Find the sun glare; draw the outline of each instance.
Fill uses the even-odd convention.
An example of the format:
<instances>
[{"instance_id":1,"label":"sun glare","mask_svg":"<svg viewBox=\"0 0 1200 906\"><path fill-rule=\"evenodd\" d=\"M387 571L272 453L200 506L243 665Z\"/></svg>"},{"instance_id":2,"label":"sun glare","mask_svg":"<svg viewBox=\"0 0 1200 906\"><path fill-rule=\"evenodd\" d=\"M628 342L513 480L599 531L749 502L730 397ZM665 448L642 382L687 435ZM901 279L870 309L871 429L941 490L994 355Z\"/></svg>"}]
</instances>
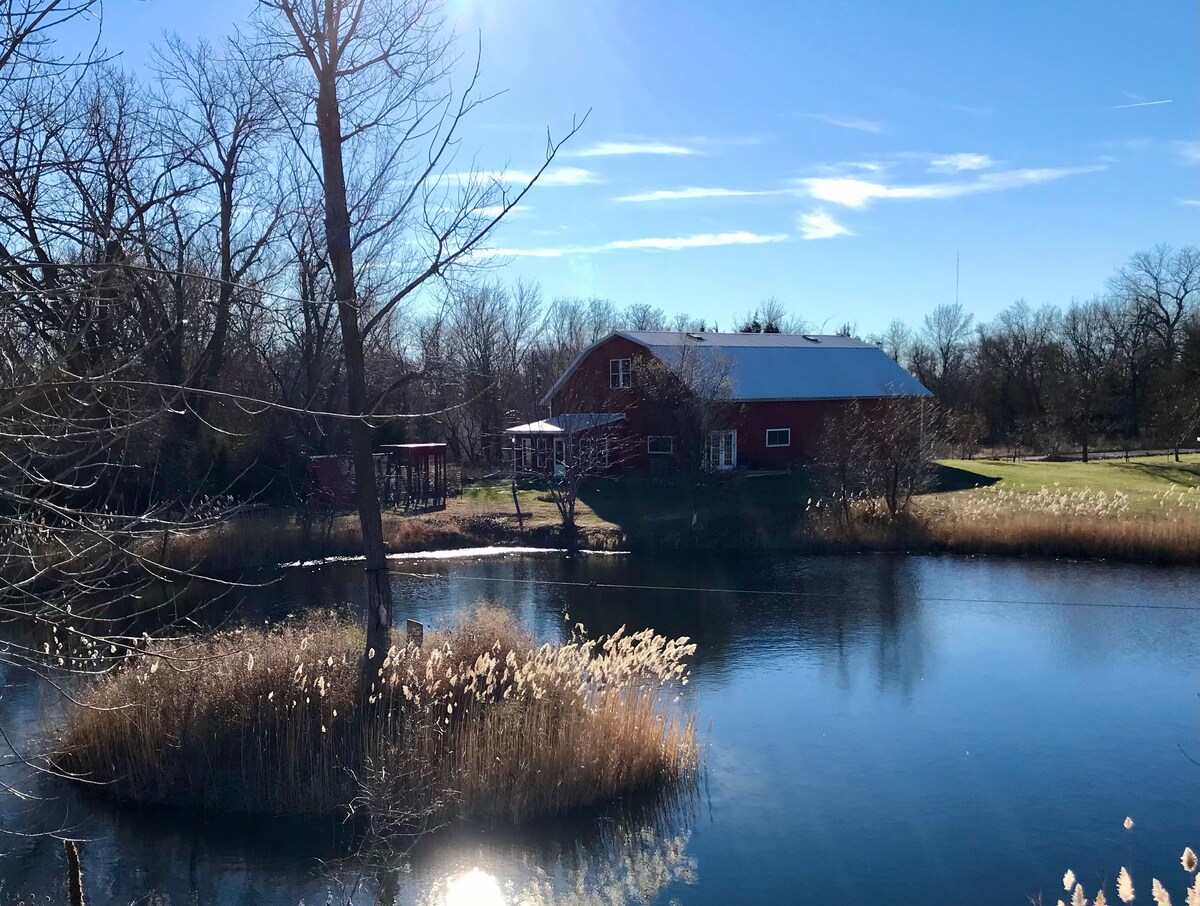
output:
<instances>
[{"instance_id":1,"label":"sun glare","mask_svg":"<svg viewBox=\"0 0 1200 906\"><path fill-rule=\"evenodd\" d=\"M445 906L504 906L505 900L498 879L478 868L474 869L450 881L446 891Z\"/></svg>"}]
</instances>

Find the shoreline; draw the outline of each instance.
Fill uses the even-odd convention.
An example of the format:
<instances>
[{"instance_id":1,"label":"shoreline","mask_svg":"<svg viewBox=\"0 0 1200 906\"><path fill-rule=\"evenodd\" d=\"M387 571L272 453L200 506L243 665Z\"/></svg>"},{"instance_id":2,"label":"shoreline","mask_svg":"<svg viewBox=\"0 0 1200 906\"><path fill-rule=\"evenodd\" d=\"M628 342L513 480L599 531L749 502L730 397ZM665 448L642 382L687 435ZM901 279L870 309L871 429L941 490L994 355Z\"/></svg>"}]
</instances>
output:
<instances>
[{"instance_id":1,"label":"shoreline","mask_svg":"<svg viewBox=\"0 0 1200 906\"><path fill-rule=\"evenodd\" d=\"M1098 519L1048 519L1033 527L1016 525L1017 519L979 525L936 516L911 517L891 522L865 522L847 526L802 519L792 526L710 525L697 530L660 526L657 531L627 533L617 526L580 526L576 548L564 544L559 526L542 524L520 532L500 519L474 520L449 532L444 524L430 525L425 521L442 513L402 517L407 529L402 539L389 538L387 559L395 562L570 552L593 555L744 551L814 554L879 553L1002 557L1006 559L1100 561L1162 566L1200 567L1200 520L1191 528L1196 544L1163 544L1147 526L1154 523L1113 520L1098 532ZM262 568L311 568L332 563L361 561L356 530L342 526L335 539L304 539L288 525L286 516L275 520L278 530L264 535L259 518L249 527L259 544L229 543L245 536L245 527L233 522L217 530L213 538L188 537L186 550L169 545L166 562L174 568L194 569L216 575ZM1170 530L1188 532L1187 526L1167 525Z\"/></svg>"}]
</instances>

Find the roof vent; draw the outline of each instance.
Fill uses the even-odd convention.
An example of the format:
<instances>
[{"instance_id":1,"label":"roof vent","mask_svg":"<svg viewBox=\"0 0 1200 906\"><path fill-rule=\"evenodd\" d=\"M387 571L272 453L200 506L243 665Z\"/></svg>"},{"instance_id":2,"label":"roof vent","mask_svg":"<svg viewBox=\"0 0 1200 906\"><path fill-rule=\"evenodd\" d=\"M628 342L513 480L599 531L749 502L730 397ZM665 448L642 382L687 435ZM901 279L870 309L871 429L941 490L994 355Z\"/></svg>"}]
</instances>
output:
<instances>
[{"instance_id":1,"label":"roof vent","mask_svg":"<svg viewBox=\"0 0 1200 906\"><path fill-rule=\"evenodd\" d=\"M817 343L821 342L817 336L806 334L802 334L802 338L812 342Z\"/></svg>"},{"instance_id":2,"label":"roof vent","mask_svg":"<svg viewBox=\"0 0 1200 906\"><path fill-rule=\"evenodd\" d=\"M702 335L697 333L688 333L687 336L692 339L698 341L702 342L707 339Z\"/></svg>"}]
</instances>

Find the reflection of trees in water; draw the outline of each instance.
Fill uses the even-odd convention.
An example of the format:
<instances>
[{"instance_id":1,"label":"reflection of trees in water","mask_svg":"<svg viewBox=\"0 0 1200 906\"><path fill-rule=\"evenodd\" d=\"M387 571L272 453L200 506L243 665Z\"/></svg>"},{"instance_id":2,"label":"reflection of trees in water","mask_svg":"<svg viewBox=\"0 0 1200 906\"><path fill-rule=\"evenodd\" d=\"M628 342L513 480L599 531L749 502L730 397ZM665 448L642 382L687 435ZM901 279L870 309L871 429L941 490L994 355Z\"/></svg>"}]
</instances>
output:
<instances>
[{"instance_id":1,"label":"reflection of trees in water","mask_svg":"<svg viewBox=\"0 0 1200 906\"><path fill-rule=\"evenodd\" d=\"M832 667L838 685L845 687L865 674L884 686L910 694L926 665L927 636L917 595L919 564L911 558L885 555L817 555L751 553L740 555L642 555L557 557L553 555L471 561L397 561L392 564L396 614L440 626L456 613L484 601L510 610L540 638L563 639L575 622L583 622L592 635L608 633L625 624L631 631L649 627L670 637L689 636L699 645L694 661L697 680L723 682L735 671L769 657L801 658ZM293 612L305 605L355 604L361 594L360 563L332 564L316 571L293 570L258 594L263 600L246 602L244 614ZM764 590L772 594L737 594L721 590Z\"/></svg>"},{"instance_id":2,"label":"reflection of trees in water","mask_svg":"<svg viewBox=\"0 0 1200 906\"><path fill-rule=\"evenodd\" d=\"M838 556L751 555L715 558L650 557L581 559L563 568L562 580L618 584L769 591L773 594L737 594L714 591L649 591L641 589L571 588L570 613L595 633L607 632L623 624L635 629L649 626L672 637L686 635L698 644L694 671L698 681L727 681L732 673L776 657L791 660L805 659L832 666L843 688L864 672L881 685L910 694L926 667L928 638L918 597L918 568L910 558L872 555Z\"/></svg>"}]
</instances>

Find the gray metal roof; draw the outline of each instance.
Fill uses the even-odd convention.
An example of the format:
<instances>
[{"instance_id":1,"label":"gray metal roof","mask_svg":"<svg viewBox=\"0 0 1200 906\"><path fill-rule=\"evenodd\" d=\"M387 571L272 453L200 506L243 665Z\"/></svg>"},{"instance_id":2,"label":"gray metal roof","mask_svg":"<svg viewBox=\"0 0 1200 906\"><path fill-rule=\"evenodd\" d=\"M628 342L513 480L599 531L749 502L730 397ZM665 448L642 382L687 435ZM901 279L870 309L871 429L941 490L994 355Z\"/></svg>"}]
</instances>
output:
<instances>
[{"instance_id":1,"label":"gray metal roof","mask_svg":"<svg viewBox=\"0 0 1200 906\"><path fill-rule=\"evenodd\" d=\"M804 400L933 396L930 391L877 347L850 337L790 334L695 333L657 331L617 331L585 350L547 393L548 402L591 351L614 335L623 337L641 345L667 365L693 380L693 390L707 394L714 385L713 374L723 375L721 397L736 401Z\"/></svg>"},{"instance_id":2,"label":"gray metal roof","mask_svg":"<svg viewBox=\"0 0 1200 906\"><path fill-rule=\"evenodd\" d=\"M559 435L570 434L605 426L625 419L624 413L570 413L551 417L547 419L508 428L504 433L516 435L537 434L548 434Z\"/></svg>"},{"instance_id":3,"label":"gray metal roof","mask_svg":"<svg viewBox=\"0 0 1200 906\"><path fill-rule=\"evenodd\" d=\"M792 334L778 333L739 333L652 331L618 331L617 334L646 346L694 346L752 348L877 348L858 339L837 335Z\"/></svg>"}]
</instances>

